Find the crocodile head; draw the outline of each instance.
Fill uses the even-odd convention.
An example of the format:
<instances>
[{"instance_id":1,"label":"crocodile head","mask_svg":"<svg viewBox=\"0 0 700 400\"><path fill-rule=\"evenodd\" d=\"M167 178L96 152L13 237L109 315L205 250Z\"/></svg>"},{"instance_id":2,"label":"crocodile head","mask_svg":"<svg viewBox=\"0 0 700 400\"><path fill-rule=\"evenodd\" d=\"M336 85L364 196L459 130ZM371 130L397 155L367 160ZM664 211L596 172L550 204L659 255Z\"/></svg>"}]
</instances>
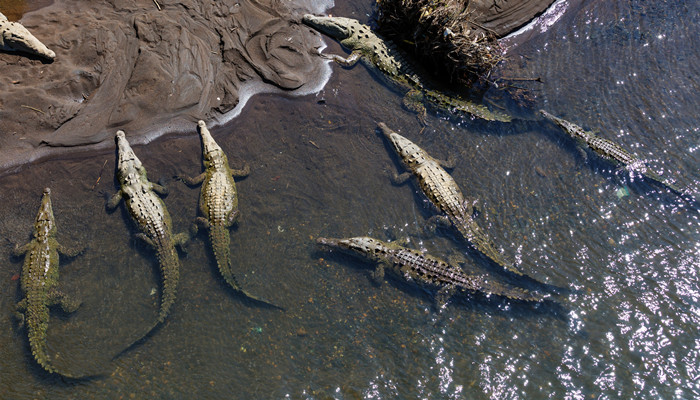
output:
<instances>
[{"instance_id":1,"label":"crocodile head","mask_svg":"<svg viewBox=\"0 0 700 400\"><path fill-rule=\"evenodd\" d=\"M303 22L313 28L335 39L341 41L353 35L355 31L359 31L361 24L357 20L341 17L320 17L309 14L305 14L302 19Z\"/></svg>"},{"instance_id":2,"label":"crocodile head","mask_svg":"<svg viewBox=\"0 0 700 400\"><path fill-rule=\"evenodd\" d=\"M386 251L386 244L376 239L369 237L334 238L324 238L322 237L317 239L317 243L329 248L341 250L347 253L358 255L374 260L380 260Z\"/></svg>"},{"instance_id":3,"label":"crocodile head","mask_svg":"<svg viewBox=\"0 0 700 400\"><path fill-rule=\"evenodd\" d=\"M34 236L38 238L41 237L46 237L52 235L56 230L55 222L50 195L50 188L44 188L43 194L41 202L34 226Z\"/></svg>"},{"instance_id":4,"label":"crocodile head","mask_svg":"<svg viewBox=\"0 0 700 400\"><path fill-rule=\"evenodd\" d=\"M561 118L559 118L551 114L544 110L540 110L539 113L548 120L552 122L558 126L562 129L569 135L575 139L578 138L582 138L584 139L590 136L590 133L585 131L579 126Z\"/></svg>"},{"instance_id":5,"label":"crocodile head","mask_svg":"<svg viewBox=\"0 0 700 400\"><path fill-rule=\"evenodd\" d=\"M413 142L395 132L382 122L379 122L378 126L383 135L387 138L396 152L409 167L414 164L422 161L425 156L423 150Z\"/></svg>"},{"instance_id":6,"label":"crocodile head","mask_svg":"<svg viewBox=\"0 0 700 400\"><path fill-rule=\"evenodd\" d=\"M21 24L14 22L9 22L4 15L0 14L0 49L5 51L20 52L34 55L53 61L55 57L55 53L47 47L35 37Z\"/></svg>"},{"instance_id":7,"label":"crocodile head","mask_svg":"<svg viewBox=\"0 0 700 400\"><path fill-rule=\"evenodd\" d=\"M220 146L215 142L206 125L204 121L200 120L198 123L198 131L200 135L202 143L203 160L205 167L209 166L213 162L226 156Z\"/></svg>"},{"instance_id":8,"label":"crocodile head","mask_svg":"<svg viewBox=\"0 0 700 400\"><path fill-rule=\"evenodd\" d=\"M138 179L141 175L145 176L146 171L138 157L136 156L126 138L124 131L120 130L115 134L115 139L117 146L118 155L117 162L117 175L120 183L124 183L128 182L132 179Z\"/></svg>"}]
</instances>

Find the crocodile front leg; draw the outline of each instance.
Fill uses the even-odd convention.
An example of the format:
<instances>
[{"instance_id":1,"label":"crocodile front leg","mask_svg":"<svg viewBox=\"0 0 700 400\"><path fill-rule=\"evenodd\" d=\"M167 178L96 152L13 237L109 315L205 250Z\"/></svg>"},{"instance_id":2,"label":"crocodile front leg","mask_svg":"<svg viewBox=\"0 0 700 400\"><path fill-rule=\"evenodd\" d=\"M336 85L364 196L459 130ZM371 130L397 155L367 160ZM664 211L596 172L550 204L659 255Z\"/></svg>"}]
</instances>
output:
<instances>
[{"instance_id":1,"label":"crocodile front leg","mask_svg":"<svg viewBox=\"0 0 700 400\"><path fill-rule=\"evenodd\" d=\"M178 176L174 176L174 178L183 182L189 186L196 186L202 183L204 180L206 176L206 171L195 177L184 176L180 175Z\"/></svg>"},{"instance_id":2,"label":"crocodile front leg","mask_svg":"<svg viewBox=\"0 0 700 400\"><path fill-rule=\"evenodd\" d=\"M234 177L246 177L248 176L250 172L250 168L248 164L245 164L243 168L241 169L231 169L231 175Z\"/></svg>"},{"instance_id":3,"label":"crocodile front leg","mask_svg":"<svg viewBox=\"0 0 700 400\"><path fill-rule=\"evenodd\" d=\"M15 245L12 251L12 256L15 257L20 257L24 255L31 249L33 242L30 242L22 246L20 246L16 244Z\"/></svg>"},{"instance_id":4,"label":"crocodile front leg","mask_svg":"<svg viewBox=\"0 0 700 400\"><path fill-rule=\"evenodd\" d=\"M123 198L123 194L121 190L120 190L114 194L107 202L105 206L107 210L114 210L119 204L121 202Z\"/></svg>"},{"instance_id":5,"label":"crocodile front leg","mask_svg":"<svg viewBox=\"0 0 700 400\"><path fill-rule=\"evenodd\" d=\"M354 51L346 58L339 55L333 54L329 55L325 54L321 54L321 56L327 59L334 61L344 67L348 68L353 66L361 59L362 55L362 51Z\"/></svg>"}]
</instances>

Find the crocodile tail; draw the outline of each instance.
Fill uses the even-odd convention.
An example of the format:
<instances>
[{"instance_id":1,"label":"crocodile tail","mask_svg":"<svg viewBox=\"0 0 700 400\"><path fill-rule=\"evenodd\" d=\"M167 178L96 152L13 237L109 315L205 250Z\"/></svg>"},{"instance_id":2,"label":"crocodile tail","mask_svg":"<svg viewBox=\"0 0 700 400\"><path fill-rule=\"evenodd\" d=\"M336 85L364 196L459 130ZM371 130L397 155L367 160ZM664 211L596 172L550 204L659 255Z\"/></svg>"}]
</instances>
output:
<instances>
[{"instance_id":1,"label":"crocodile tail","mask_svg":"<svg viewBox=\"0 0 700 400\"><path fill-rule=\"evenodd\" d=\"M518 276L524 276L526 275L514 265L504 259L504 257L484 231L473 221L468 221L463 221L457 220L454 225L464 239L480 253L494 263L506 270Z\"/></svg>"},{"instance_id":2,"label":"crocodile tail","mask_svg":"<svg viewBox=\"0 0 700 400\"><path fill-rule=\"evenodd\" d=\"M167 318L169 311L175 300L176 296L177 287L179 279L179 261L177 253L172 244L168 246L161 246L158 250L158 258L160 265L163 285L162 290L162 297L158 320L158 323L162 323Z\"/></svg>"},{"instance_id":3,"label":"crocodile tail","mask_svg":"<svg viewBox=\"0 0 700 400\"><path fill-rule=\"evenodd\" d=\"M220 274L228 285L236 291L242 294L248 298L254 301L266 304L273 307L284 310L284 308L273 303L263 298L254 295L243 289L233 273L231 266L232 264L230 248L230 233L228 228L222 225L212 225L210 227L209 234L215 258Z\"/></svg>"},{"instance_id":4,"label":"crocodile tail","mask_svg":"<svg viewBox=\"0 0 700 400\"><path fill-rule=\"evenodd\" d=\"M228 228L222 225L215 225L210 225L209 235L215 259L220 273L228 284L236 290L240 290L240 287L237 282L231 271L230 233Z\"/></svg>"},{"instance_id":5,"label":"crocodile tail","mask_svg":"<svg viewBox=\"0 0 700 400\"><path fill-rule=\"evenodd\" d=\"M491 111L485 105L474 103L468 100L455 98L433 91L426 91L426 96L429 100L431 102L441 108L449 109L469 114L475 117L488 121L511 122L512 118L510 115L499 111Z\"/></svg>"},{"instance_id":6,"label":"crocodile tail","mask_svg":"<svg viewBox=\"0 0 700 400\"><path fill-rule=\"evenodd\" d=\"M49 373L57 373L56 369L50 364L50 358L47 353L47 348L46 341L49 317L49 307L45 304L33 304L29 303L27 307L26 314L26 321L30 348L37 363Z\"/></svg>"}]
</instances>

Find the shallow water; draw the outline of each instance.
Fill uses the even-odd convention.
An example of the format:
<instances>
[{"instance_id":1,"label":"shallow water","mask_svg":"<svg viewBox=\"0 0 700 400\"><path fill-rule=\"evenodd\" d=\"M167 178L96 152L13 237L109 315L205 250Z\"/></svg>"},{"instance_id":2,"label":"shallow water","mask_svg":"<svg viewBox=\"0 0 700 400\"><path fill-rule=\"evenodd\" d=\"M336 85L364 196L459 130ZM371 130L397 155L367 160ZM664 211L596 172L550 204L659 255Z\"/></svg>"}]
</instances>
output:
<instances>
[{"instance_id":1,"label":"shallow water","mask_svg":"<svg viewBox=\"0 0 700 400\"><path fill-rule=\"evenodd\" d=\"M382 85L362 66L347 70L333 66L334 74L321 94L295 98L266 95L252 97L239 117L212 132L235 168L248 162L252 174L238 182L241 216L231 244L239 279L249 290L285 306L285 313L249 302L227 289L214 264L205 236L199 235L182 258L177 302L165 324L142 343L111 363L107 360L157 317L160 289L154 252L130 237L135 230L122 207L110 214L104 211L104 199L114 191L114 152L92 153L25 166L15 174L0 178L0 231L7 240L0 252L6 262L0 271L0 308L5 329L0 331L0 392L9 398L269 398L523 398L697 398L700 358L698 266L700 262L699 214L671 193L628 177L593 159L584 161L570 142L548 124L536 121L507 126L444 120L431 115L422 134L414 115L402 109L400 96ZM516 81L536 99L527 110L518 110L496 89L489 96L524 117L541 107L623 144L693 190L698 188L698 49L697 4L593 1L569 6L557 23L511 47L512 62L501 74L513 77L541 77L544 83ZM412 185L392 186L387 176L398 163L374 128L382 120L439 158L454 154L458 163L452 174L465 193L481 201L480 221L509 257L536 279L572 289L555 304L532 306L476 296L456 301L437 314L430 293L390 280L378 287L368 278L369 264L315 248L315 237L370 235L386 240L410 235L413 245L440 256L468 251L449 230L434 236L423 233L426 218L434 214ZM71 317L52 312L48 345L60 355L55 364L77 371L106 367L106 377L76 384L45 375L32 359L24 333L11 319L11 309L20 296L13 276L21 270L21 261L10 261L10 243L26 241L44 187L50 185L61 243L88 246L85 254L61 266L62 289L84 300L80 309ZM200 173L200 144L193 125L192 133L167 136L135 149L154 181L165 177L171 192L165 200L177 231L186 229L195 214L199 191L170 180L172 175ZM330 10L335 15L351 15L366 21L372 5L353 1ZM465 269L488 273L491 265L470 254ZM334 42L325 51L341 51Z\"/></svg>"}]
</instances>

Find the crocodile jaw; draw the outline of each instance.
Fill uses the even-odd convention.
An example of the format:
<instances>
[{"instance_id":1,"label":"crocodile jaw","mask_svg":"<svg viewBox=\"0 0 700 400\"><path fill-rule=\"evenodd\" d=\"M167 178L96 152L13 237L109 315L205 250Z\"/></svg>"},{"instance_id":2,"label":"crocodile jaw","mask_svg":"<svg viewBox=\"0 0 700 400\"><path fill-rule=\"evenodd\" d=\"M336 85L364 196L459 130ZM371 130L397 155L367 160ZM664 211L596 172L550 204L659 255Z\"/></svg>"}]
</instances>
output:
<instances>
[{"instance_id":1,"label":"crocodile jaw","mask_svg":"<svg viewBox=\"0 0 700 400\"><path fill-rule=\"evenodd\" d=\"M357 22L351 19L342 17L320 17L309 14L305 14L302 19L303 22L313 28L339 41L347 38L351 36L351 30L349 29L350 25Z\"/></svg>"},{"instance_id":2,"label":"crocodile jaw","mask_svg":"<svg viewBox=\"0 0 700 400\"><path fill-rule=\"evenodd\" d=\"M115 134L115 139L117 146L118 152L118 156L117 167L120 172L130 167L138 169L142 167L142 165L140 161L133 151L125 136L125 131L120 130Z\"/></svg>"},{"instance_id":3,"label":"crocodile jaw","mask_svg":"<svg viewBox=\"0 0 700 400\"><path fill-rule=\"evenodd\" d=\"M387 127L388 126L381 121L378 125L380 130L389 141L396 152L409 167L413 164L413 162L419 161L423 152L416 144Z\"/></svg>"},{"instance_id":4,"label":"crocodile jaw","mask_svg":"<svg viewBox=\"0 0 700 400\"><path fill-rule=\"evenodd\" d=\"M45 187L43 194L40 207L36 218L34 235L38 238L50 236L56 229L55 222L50 195L50 189Z\"/></svg>"},{"instance_id":5,"label":"crocodile jaw","mask_svg":"<svg viewBox=\"0 0 700 400\"><path fill-rule=\"evenodd\" d=\"M324 238L322 237L317 239L317 243L332 249L337 249L349 253L371 258L383 247L381 242L375 239L368 237L354 237L341 239L339 238Z\"/></svg>"},{"instance_id":6,"label":"crocodile jaw","mask_svg":"<svg viewBox=\"0 0 700 400\"><path fill-rule=\"evenodd\" d=\"M200 120L198 123L198 131L200 135L202 143L203 155L205 162L212 162L216 157L220 157L223 155L223 151L221 148L214 140L204 121Z\"/></svg>"},{"instance_id":7,"label":"crocodile jaw","mask_svg":"<svg viewBox=\"0 0 700 400\"><path fill-rule=\"evenodd\" d=\"M4 15L0 14L0 49L10 51L21 52L39 56L51 61L55 59L55 53L47 47L35 37L21 24L14 22L9 22Z\"/></svg>"}]
</instances>

